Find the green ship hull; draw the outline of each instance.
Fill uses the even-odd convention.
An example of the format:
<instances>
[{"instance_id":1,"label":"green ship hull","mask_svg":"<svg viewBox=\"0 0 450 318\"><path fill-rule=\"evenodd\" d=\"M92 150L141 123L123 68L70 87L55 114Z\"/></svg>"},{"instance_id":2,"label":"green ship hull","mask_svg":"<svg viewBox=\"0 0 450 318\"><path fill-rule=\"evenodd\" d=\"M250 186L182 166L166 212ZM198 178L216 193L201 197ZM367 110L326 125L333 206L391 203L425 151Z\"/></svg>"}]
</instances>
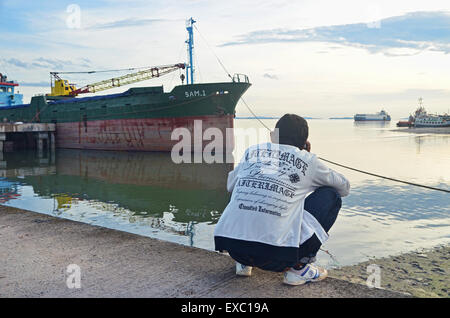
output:
<instances>
[{"instance_id":1,"label":"green ship hull","mask_svg":"<svg viewBox=\"0 0 450 318\"><path fill-rule=\"evenodd\" d=\"M60 148L148 151L170 151L178 141L171 138L172 132L177 128L187 128L194 135L194 121L201 121L202 132L209 128L218 128L226 139L227 128L233 128L233 121L235 114L235 108L240 98L251 85L247 82L239 82L196 84L176 86L171 92L165 93L162 86L154 87L132 88L124 93L82 98L51 100L44 96L37 96L33 97L30 104L0 108L0 118L5 122L29 122L56 123L56 146ZM223 144L228 142L224 139Z\"/></svg>"}]
</instances>

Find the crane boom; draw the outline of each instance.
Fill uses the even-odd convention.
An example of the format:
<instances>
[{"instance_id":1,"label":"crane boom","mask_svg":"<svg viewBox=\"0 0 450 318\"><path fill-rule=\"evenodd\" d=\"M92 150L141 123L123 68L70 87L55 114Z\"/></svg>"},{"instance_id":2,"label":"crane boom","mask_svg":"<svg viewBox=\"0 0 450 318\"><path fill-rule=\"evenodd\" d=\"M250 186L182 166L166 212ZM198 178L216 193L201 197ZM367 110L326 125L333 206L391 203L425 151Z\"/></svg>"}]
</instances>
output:
<instances>
[{"instance_id":1,"label":"crane boom","mask_svg":"<svg viewBox=\"0 0 450 318\"><path fill-rule=\"evenodd\" d=\"M55 78L54 85L52 85L52 92L49 96L70 96L74 97L80 94L93 93L138 82L147 80L155 77L159 77L177 70L178 69L185 69L185 64L183 63L153 67L140 71L136 72L90 84L78 89L73 84L69 84L66 80L61 79L58 74L67 73L73 74L74 73L95 73L95 71L85 72L51 72L51 75Z\"/></svg>"}]
</instances>

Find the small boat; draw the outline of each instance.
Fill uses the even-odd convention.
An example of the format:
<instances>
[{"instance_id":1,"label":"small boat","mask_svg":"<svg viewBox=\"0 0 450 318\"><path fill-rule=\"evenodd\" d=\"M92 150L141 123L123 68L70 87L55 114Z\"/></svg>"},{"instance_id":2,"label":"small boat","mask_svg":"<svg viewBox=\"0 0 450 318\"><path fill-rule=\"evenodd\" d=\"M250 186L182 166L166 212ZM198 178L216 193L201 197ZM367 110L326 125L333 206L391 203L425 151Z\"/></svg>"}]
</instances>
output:
<instances>
[{"instance_id":1,"label":"small boat","mask_svg":"<svg viewBox=\"0 0 450 318\"><path fill-rule=\"evenodd\" d=\"M396 126L399 127L412 127L414 124L414 117L411 115L410 115L407 121L401 121L397 122Z\"/></svg>"},{"instance_id":2,"label":"small boat","mask_svg":"<svg viewBox=\"0 0 450 318\"><path fill-rule=\"evenodd\" d=\"M385 111L383 110L378 113L374 114L357 114L354 116L354 120L357 121L390 121L391 119L390 115Z\"/></svg>"},{"instance_id":3,"label":"small boat","mask_svg":"<svg viewBox=\"0 0 450 318\"><path fill-rule=\"evenodd\" d=\"M9 81L7 80L7 76L1 73L0 74L0 107L6 107L11 106L20 105L24 102L22 102L23 96L22 94L15 93L15 87L19 86L18 82L13 81Z\"/></svg>"},{"instance_id":4,"label":"small boat","mask_svg":"<svg viewBox=\"0 0 450 318\"><path fill-rule=\"evenodd\" d=\"M409 121L401 121L397 122L396 126L399 127L411 127L413 124L413 122L408 120Z\"/></svg>"}]
</instances>

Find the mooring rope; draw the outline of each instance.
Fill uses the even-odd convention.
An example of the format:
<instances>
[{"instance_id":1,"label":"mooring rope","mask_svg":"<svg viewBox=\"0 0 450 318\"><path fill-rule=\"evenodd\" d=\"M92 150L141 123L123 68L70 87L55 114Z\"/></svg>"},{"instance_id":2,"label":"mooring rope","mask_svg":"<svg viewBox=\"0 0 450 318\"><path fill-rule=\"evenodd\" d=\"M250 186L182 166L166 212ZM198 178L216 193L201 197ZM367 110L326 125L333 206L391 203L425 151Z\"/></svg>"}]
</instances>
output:
<instances>
[{"instance_id":1,"label":"mooring rope","mask_svg":"<svg viewBox=\"0 0 450 318\"><path fill-rule=\"evenodd\" d=\"M320 159L327 162L332 164L338 166L351 170L365 174L389 180L396 182L402 183L418 187L426 188L432 190L440 191L448 193L450 193L450 190L439 188L429 186L421 184L406 181L393 178L380 175L365 171L354 168L347 166L328 160L324 158L318 157Z\"/></svg>"},{"instance_id":2,"label":"mooring rope","mask_svg":"<svg viewBox=\"0 0 450 318\"><path fill-rule=\"evenodd\" d=\"M406 184L418 187L420 187L432 190L445 192L450 194L450 190L428 186L416 183L406 181L380 175L376 174L366 171L350 167L321 157L317 157L321 160L340 167L344 168L361 173L392 181ZM219 57L217 55L208 43L208 42L195 25L194 26L207 45L216 58L219 63L222 67L226 74L231 78L232 78L230 74L223 64ZM251 108L245 101L241 95L240 99L244 104L250 112L254 118L258 120L268 131L272 131L255 113Z\"/></svg>"},{"instance_id":3,"label":"mooring rope","mask_svg":"<svg viewBox=\"0 0 450 318\"><path fill-rule=\"evenodd\" d=\"M425 185L411 182L385 176L366 171L358 169L338 163L327 159L322 157L317 157L321 160L340 167L344 168L361 173L369 175L388 180L400 183L402 183L418 187L420 187L432 190L445 192L450 194L450 190L446 189L438 188ZM251 112L254 117L267 129L270 131L272 130L260 120L250 108L246 102L242 99L244 103Z\"/></svg>"},{"instance_id":4,"label":"mooring rope","mask_svg":"<svg viewBox=\"0 0 450 318\"><path fill-rule=\"evenodd\" d=\"M196 26L195 24L194 27L197 31L198 33L204 41L213 54L216 58L218 62L221 66L229 78L233 79L232 77L224 65L221 60L217 55L213 49L211 47L206 39L199 30Z\"/></svg>"},{"instance_id":5,"label":"mooring rope","mask_svg":"<svg viewBox=\"0 0 450 318\"><path fill-rule=\"evenodd\" d=\"M445 192L450 194L450 190L446 189L438 188L425 185L411 182L385 176L358 169L348 166L329 160L322 157L317 157L321 160L340 167L344 168L361 173L369 175L388 180L392 181L406 184L418 187L420 187L432 190ZM244 103L251 112L254 117L268 130L270 131L272 130L259 119L251 109L247 103L241 98Z\"/></svg>"},{"instance_id":6,"label":"mooring rope","mask_svg":"<svg viewBox=\"0 0 450 318\"><path fill-rule=\"evenodd\" d=\"M365 171L346 166L326 159L318 156L319 159L338 166L365 174L385 179L397 182L399 182L411 185L444 192L450 193L450 190L442 189L414 183L396 179L375 174ZM208 42L195 25L194 26L195 28L200 35L203 39L227 75L229 78L233 79L229 72L225 67L220 59L214 51L210 46ZM262 126L263 126L270 132L272 131L253 111L249 105L245 101L241 95L240 99L253 116L253 117L259 121ZM332 253L327 250L320 248L320 250L329 255L332 260L339 266L339 262L338 262L336 257L332 255Z\"/></svg>"}]
</instances>

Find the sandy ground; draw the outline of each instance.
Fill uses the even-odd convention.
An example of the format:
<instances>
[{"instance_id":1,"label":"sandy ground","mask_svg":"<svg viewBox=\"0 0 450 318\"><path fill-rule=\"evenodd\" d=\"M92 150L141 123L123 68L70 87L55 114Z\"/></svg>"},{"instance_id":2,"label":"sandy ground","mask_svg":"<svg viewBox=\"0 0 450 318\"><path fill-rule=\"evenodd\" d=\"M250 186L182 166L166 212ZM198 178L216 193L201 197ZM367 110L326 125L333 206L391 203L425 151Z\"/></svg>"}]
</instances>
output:
<instances>
[{"instance_id":1,"label":"sandy ground","mask_svg":"<svg viewBox=\"0 0 450 318\"><path fill-rule=\"evenodd\" d=\"M380 269L380 282L381 288L402 292L418 297L450 297L450 246L441 246L430 250L423 250L391 257L371 260L357 265L345 267L331 271L330 276L356 283L362 284L366 284L369 274L374 273L373 269L368 271L368 266L372 264L378 265ZM374 282L374 280L369 281Z\"/></svg>"}]
</instances>

